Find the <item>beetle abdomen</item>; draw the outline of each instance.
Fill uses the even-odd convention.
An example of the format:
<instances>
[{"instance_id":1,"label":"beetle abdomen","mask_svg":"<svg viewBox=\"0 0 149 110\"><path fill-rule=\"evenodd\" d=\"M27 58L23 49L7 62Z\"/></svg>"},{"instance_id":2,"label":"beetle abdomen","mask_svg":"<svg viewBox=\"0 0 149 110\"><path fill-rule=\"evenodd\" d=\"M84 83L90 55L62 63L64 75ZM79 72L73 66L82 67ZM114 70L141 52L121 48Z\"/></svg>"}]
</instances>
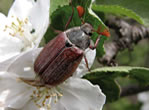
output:
<instances>
[{"instance_id":1,"label":"beetle abdomen","mask_svg":"<svg viewBox=\"0 0 149 110\"><path fill-rule=\"evenodd\" d=\"M55 86L61 83L71 76L78 66L83 56L83 50L82 50L75 46L70 44L68 46L69 40L64 32L60 34L56 37L56 38L52 40L46 45L37 58L34 64L34 69L37 75L39 75L41 80L43 84L46 84L51 86Z\"/></svg>"},{"instance_id":2,"label":"beetle abdomen","mask_svg":"<svg viewBox=\"0 0 149 110\"><path fill-rule=\"evenodd\" d=\"M53 86L57 85L61 83L71 76L78 66L83 56L83 52L82 50L78 50L78 48L70 47L71 48L66 48L62 51L61 52L53 61L45 70L40 76L41 77L41 81L46 84Z\"/></svg>"},{"instance_id":3,"label":"beetle abdomen","mask_svg":"<svg viewBox=\"0 0 149 110\"><path fill-rule=\"evenodd\" d=\"M42 74L42 73L48 66L59 54L65 47L65 43L67 38L65 34L66 33L60 33L57 37L50 41L43 49L40 53L36 60L34 64L34 71L38 74Z\"/></svg>"}]
</instances>

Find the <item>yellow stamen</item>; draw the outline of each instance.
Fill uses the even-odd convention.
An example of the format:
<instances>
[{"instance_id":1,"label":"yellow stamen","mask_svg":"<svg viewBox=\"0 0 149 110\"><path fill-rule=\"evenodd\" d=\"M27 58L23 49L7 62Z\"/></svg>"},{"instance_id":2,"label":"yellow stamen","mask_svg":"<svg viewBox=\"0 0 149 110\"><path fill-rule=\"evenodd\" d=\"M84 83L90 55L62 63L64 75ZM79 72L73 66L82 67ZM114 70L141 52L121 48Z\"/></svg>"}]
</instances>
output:
<instances>
[{"instance_id":1,"label":"yellow stamen","mask_svg":"<svg viewBox=\"0 0 149 110\"><path fill-rule=\"evenodd\" d=\"M62 94L54 88L41 87L37 87L35 91L33 91L33 95L32 93L31 97L34 101L34 103L38 106L36 107L42 108L40 107L45 107L48 109L46 110L51 110L51 105L50 105L52 97L53 99L54 97L54 101L56 104L61 96L62 98Z\"/></svg>"},{"instance_id":2,"label":"yellow stamen","mask_svg":"<svg viewBox=\"0 0 149 110\"><path fill-rule=\"evenodd\" d=\"M28 24L28 19L26 18L25 20L21 20L18 18L16 18L16 22L17 20L16 24L15 22L12 22L10 26L6 25L4 29L5 32L7 29L8 29L12 31L14 33L9 34L15 36L17 35L15 34L20 34L18 35L23 36L24 34L24 29L23 28L25 24ZM12 18L14 17L13 15Z\"/></svg>"}]
</instances>

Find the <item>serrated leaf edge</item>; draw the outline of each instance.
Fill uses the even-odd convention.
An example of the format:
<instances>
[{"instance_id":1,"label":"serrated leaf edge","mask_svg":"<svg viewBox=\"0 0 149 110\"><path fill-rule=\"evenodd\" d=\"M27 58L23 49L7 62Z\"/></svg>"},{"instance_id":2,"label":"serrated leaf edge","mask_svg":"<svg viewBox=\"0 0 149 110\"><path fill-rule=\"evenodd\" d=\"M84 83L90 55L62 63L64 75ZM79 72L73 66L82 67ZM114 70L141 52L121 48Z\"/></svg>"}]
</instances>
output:
<instances>
[{"instance_id":1,"label":"serrated leaf edge","mask_svg":"<svg viewBox=\"0 0 149 110\"><path fill-rule=\"evenodd\" d=\"M113 8L117 8L117 9L120 9L123 10L125 13L117 13L118 14L124 15L127 16L139 22L139 23L144 24L144 22L143 19L136 13L135 12L127 8L124 8L124 7L118 5L96 5L95 3L92 7L93 8L93 10L102 11L102 12L113 13L110 11L110 8L114 9ZM101 8L106 8L109 9L109 12L107 11L100 10ZM126 12L128 12L131 13L133 16L130 16L128 14L126 14ZM100 9L99 8L100 7ZM98 8L98 9L97 8ZM134 16L134 17L133 16Z\"/></svg>"}]
</instances>

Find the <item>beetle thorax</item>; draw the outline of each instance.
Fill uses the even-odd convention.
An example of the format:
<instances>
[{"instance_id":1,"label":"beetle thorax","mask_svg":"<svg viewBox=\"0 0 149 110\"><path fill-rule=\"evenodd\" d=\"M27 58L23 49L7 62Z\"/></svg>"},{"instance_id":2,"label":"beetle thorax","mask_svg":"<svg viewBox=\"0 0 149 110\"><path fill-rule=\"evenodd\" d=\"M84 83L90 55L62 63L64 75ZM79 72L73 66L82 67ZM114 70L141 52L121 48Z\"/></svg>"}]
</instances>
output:
<instances>
[{"instance_id":1,"label":"beetle thorax","mask_svg":"<svg viewBox=\"0 0 149 110\"><path fill-rule=\"evenodd\" d=\"M90 43L90 37L92 34L92 29L93 29L91 25L86 23L84 24L80 27L75 27L68 30L66 32L67 37L68 37L72 44L73 44L83 50L84 50L89 47Z\"/></svg>"}]
</instances>

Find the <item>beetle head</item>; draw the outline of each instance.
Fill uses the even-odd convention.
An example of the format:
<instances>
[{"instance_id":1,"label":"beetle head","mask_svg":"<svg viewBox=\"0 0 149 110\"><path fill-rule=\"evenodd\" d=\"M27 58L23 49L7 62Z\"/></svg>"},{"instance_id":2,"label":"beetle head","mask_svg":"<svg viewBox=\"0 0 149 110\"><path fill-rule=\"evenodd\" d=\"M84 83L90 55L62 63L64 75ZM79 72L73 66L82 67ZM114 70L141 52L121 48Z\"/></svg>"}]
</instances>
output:
<instances>
[{"instance_id":1,"label":"beetle head","mask_svg":"<svg viewBox=\"0 0 149 110\"><path fill-rule=\"evenodd\" d=\"M86 23L84 24L83 25L79 27L75 27L68 30L66 30L66 34L71 43L78 47L79 48L83 50L84 50L89 47L90 43L90 36L92 35L93 29L93 28L90 24Z\"/></svg>"},{"instance_id":2,"label":"beetle head","mask_svg":"<svg viewBox=\"0 0 149 110\"><path fill-rule=\"evenodd\" d=\"M86 23L81 26L81 30L87 35L91 36L93 31L93 28L90 24Z\"/></svg>"}]
</instances>

